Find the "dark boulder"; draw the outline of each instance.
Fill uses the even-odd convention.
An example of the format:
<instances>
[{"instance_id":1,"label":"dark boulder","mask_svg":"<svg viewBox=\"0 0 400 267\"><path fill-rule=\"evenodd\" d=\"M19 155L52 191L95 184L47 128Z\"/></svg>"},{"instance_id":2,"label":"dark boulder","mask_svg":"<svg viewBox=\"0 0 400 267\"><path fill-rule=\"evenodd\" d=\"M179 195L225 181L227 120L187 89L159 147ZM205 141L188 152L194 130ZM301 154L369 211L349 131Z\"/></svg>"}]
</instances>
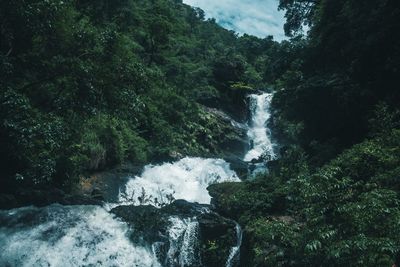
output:
<instances>
[{"instance_id":1,"label":"dark boulder","mask_svg":"<svg viewBox=\"0 0 400 267\"><path fill-rule=\"evenodd\" d=\"M161 210L165 215L183 217L194 217L199 215L200 214L209 210L209 205L194 203L189 202L185 200L175 200L174 202L161 208Z\"/></svg>"},{"instance_id":2,"label":"dark boulder","mask_svg":"<svg viewBox=\"0 0 400 267\"><path fill-rule=\"evenodd\" d=\"M183 220L196 221L198 224L198 229L199 233L197 242L194 246L200 255L201 266L215 267L224 266L229 255L231 248L236 245L236 224L231 220L225 218L213 212L209 209L209 205L204 205L196 203L191 203L184 200L177 200L172 203L160 209L153 206L121 206L114 208L111 212L131 226L133 230L131 236L131 240L136 243L138 242L152 247L161 262L166 262L173 266L179 266L179 250L174 250L175 255L168 255L169 248L182 245L183 235L175 240L171 240L168 232L172 224L170 218L177 217Z\"/></svg>"},{"instance_id":3,"label":"dark boulder","mask_svg":"<svg viewBox=\"0 0 400 267\"><path fill-rule=\"evenodd\" d=\"M0 209L7 209L18 206L17 205L17 200L14 195L10 194L0 194Z\"/></svg>"},{"instance_id":4,"label":"dark boulder","mask_svg":"<svg viewBox=\"0 0 400 267\"><path fill-rule=\"evenodd\" d=\"M247 162L243 161L240 157L232 155L233 156L225 157L224 160L227 161L229 164L230 162L230 167L233 171L234 170L241 180L246 180L248 176L249 170L249 165Z\"/></svg>"},{"instance_id":5,"label":"dark boulder","mask_svg":"<svg viewBox=\"0 0 400 267\"><path fill-rule=\"evenodd\" d=\"M231 220L225 218L221 216L216 213L206 213L208 214L203 214L198 217L199 226L200 230L201 256L204 266L211 267L217 267L224 266L229 256L232 247L236 245L237 240L236 235L235 223Z\"/></svg>"},{"instance_id":6,"label":"dark boulder","mask_svg":"<svg viewBox=\"0 0 400 267\"><path fill-rule=\"evenodd\" d=\"M64 205L102 205L103 202L100 200L89 196L69 194L65 193L63 190L55 188L26 188L18 190L12 194L0 195L0 209L11 209L26 206L32 205L38 207L42 207L57 203Z\"/></svg>"},{"instance_id":7,"label":"dark boulder","mask_svg":"<svg viewBox=\"0 0 400 267\"><path fill-rule=\"evenodd\" d=\"M98 188L94 188L91 193L91 195L90 193L91 197L97 200L104 201L105 199L102 191Z\"/></svg>"},{"instance_id":8,"label":"dark boulder","mask_svg":"<svg viewBox=\"0 0 400 267\"><path fill-rule=\"evenodd\" d=\"M111 210L111 212L121 219L126 222L134 228L134 230L131 236L132 241L136 243L141 243L145 242L150 243L157 242L166 241L166 234L168 226L168 219L163 212L159 209L155 207L150 205L140 206L135 206L131 205L129 206L119 206Z\"/></svg>"},{"instance_id":9,"label":"dark boulder","mask_svg":"<svg viewBox=\"0 0 400 267\"><path fill-rule=\"evenodd\" d=\"M233 156L243 157L249 146L247 134L247 124L239 122L224 112L218 109L205 107L203 105L202 109L205 115L203 119L207 121L206 123L212 130L210 134L206 134L201 138L205 139L201 141L210 145L209 149L216 156L223 158Z\"/></svg>"},{"instance_id":10,"label":"dark boulder","mask_svg":"<svg viewBox=\"0 0 400 267\"><path fill-rule=\"evenodd\" d=\"M114 203L118 202L119 198L119 193L120 187L126 183L129 178L140 173L144 167L126 163L119 166L109 170L101 172L94 173L86 177L82 176L72 191L74 195L78 195L87 196L98 200L102 200L108 202Z\"/></svg>"}]
</instances>

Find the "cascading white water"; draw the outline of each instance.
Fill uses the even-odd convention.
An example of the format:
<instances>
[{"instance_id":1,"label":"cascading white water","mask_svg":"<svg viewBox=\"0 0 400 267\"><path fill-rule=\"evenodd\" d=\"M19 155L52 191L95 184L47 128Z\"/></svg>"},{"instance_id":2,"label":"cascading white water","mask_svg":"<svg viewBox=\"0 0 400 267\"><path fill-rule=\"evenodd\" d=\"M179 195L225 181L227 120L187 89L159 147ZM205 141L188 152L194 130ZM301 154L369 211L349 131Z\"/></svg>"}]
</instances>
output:
<instances>
[{"instance_id":1,"label":"cascading white water","mask_svg":"<svg viewBox=\"0 0 400 267\"><path fill-rule=\"evenodd\" d=\"M228 258L226 263L226 267L231 267L235 265L233 264L239 262L240 256L240 250L242 242L242 230L239 224L237 222L235 227L236 231L236 234L237 242L236 246L232 247Z\"/></svg>"},{"instance_id":2,"label":"cascading white water","mask_svg":"<svg viewBox=\"0 0 400 267\"><path fill-rule=\"evenodd\" d=\"M169 235L170 247L167 253L167 266L178 266L182 267L197 266L201 266L200 259L200 251L198 246L199 230L199 224L195 218L182 219L178 217L170 217L171 226L168 230Z\"/></svg>"},{"instance_id":3,"label":"cascading white water","mask_svg":"<svg viewBox=\"0 0 400 267\"><path fill-rule=\"evenodd\" d=\"M127 225L116 219L103 208L91 206L68 206L52 205L44 208L36 208L30 207L0 212L0 266L135 266L140 267L179 266L201 266L199 242L199 223L195 217L189 218L170 217L168 232L169 245L165 262L158 262L157 256L162 255L163 242L155 242L149 248L133 244L126 235L130 230ZM176 162L146 166L142 174L131 178L120 191L118 203L106 203L105 206L112 207L123 204L146 205L150 204L160 208L178 198L209 205L211 199L207 190L208 185L224 182L240 182L239 178L227 162L221 159L210 159L186 157ZM259 158L264 153L272 159L275 155L266 123L270 116L269 107L272 94L250 95L251 120L248 135L253 144L252 149L245 155L245 161ZM242 232L240 226L236 224L237 243L231 250L226 263L227 267L237 266L239 261Z\"/></svg>"},{"instance_id":4,"label":"cascading white water","mask_svg":"<svg viewBox=\"0 0 400 267\"><path fill-rule=\"evenodd\" d=\"M274 146L271 140L271 135L270 131L267 127L267 121L271 118L270 109L270 105L273 95L269 93L264 93L262 94L256 94L250 95L250 111L251 119L248 131L248 137L251 143L251 148L244 157L244 161L258 160L262 155L266 155L269 159L273 159L277 156L274 151Z\"/></svg>"},{"instance_id":5,"label":"cascading white water","mask_svg":"<svg viewBox=\"0 0 400 267\"><path fill-rule=\"evenodd\" d=\"M229 163L221 159L215 159L193 158L187 157L173 163L165 163L157 166L147 165L141 175L133 177L126 184L124 190L120 192L119 199L121 203L126 204L140 205L149 204L160 207L171 202L173 199L183 199L190 202L196 202L204 204L209 204L211 200L207 190L208 185L224 182L240 182L240 180L234 171L230 169ZM170 220L171 225L168 231L169 235L169 248L167 255L166 266L201 266L200 259L200 251L198 246L199 225L196 218L186 219L182 219L178 217L171 217ZM157 244L153 244L153 248L156 252Z\"/></svg>"},{"instance_id":6,"label":"cascading white water","mask_svg":"<svg viewBox=\"0 0 400 267\"><path fill-rule=\"evenodd\" d=\"M221 159L215 159L193 158L187 157L173 163L167 163L155 166L151 165L146 166L143 172L140 176L132 177L127 183L123 191L122 190L119 197L121 203L138 205L145 204L151 204L157 206L170 203L173 199L183 199L192 202L196 202L209 205L211 198L208 193L207 189L208 185L225 182L240 182L240 180L234 171L230 169L229 163Z\"/></svg>"},{"instance_id":7,"label":"cascading white water","mask_svg":"<svg viewBox=\"0 0 400 267\"><path fill-rule=\"evenodd\" d=\"M128 225L117 220L103 208L92 206L70 206L52 205L44 208L27 207L8 211L0 211L0 266L59 266L63 267L78 266L118 266L157 267L161 266L152 252L146 248L133 245L127 237Z\"/></svg>"}]
</instances>

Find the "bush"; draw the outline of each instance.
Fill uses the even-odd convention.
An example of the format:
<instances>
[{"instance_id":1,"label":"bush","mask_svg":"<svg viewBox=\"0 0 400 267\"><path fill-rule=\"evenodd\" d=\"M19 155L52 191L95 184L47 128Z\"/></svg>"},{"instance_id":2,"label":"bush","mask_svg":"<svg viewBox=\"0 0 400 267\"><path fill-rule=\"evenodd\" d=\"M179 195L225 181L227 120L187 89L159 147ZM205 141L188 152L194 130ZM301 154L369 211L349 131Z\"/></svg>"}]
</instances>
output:
<instances>
[{"instance_id":1,"label":"bush","mask_svg":"<svg viewBox=\"0 0 400 267\"><path fill-rule=\"evenodd\" d=\"M147 157L147 142L137 134L135 130L130 127L128 122L116 118L109 115L103 115L103 114L91 118L86 122L82 132L81 143L82 148L84 154L88 160L86 167L89 170L94 170L119 164L127 160L137 163L142 163L146 161Z\"/></svg>"}]
</instances>

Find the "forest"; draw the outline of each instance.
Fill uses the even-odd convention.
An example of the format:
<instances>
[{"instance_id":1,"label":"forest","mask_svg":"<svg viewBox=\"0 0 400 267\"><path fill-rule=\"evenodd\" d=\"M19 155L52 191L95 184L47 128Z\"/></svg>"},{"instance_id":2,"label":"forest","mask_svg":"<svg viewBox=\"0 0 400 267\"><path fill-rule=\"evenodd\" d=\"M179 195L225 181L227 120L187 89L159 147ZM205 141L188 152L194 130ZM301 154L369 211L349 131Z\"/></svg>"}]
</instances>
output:
<instances>
[{"instance_id":1,"label":"forest","mask_svg":"<svg viewBox=\"0 0 400 267\"><path fill-rule=\"evenodd\" d=\"M279 144L279 158L267 163L268 171L244 182L211 185L208 189L217 213L237 221L245 232L241 251L241 266L391 266L400 262L400 2L396 0L279 0L279 8L285 12L286 23L284 29L288 39L277 43L271 35L263 39L245 34L241 36L218 25L214 19L206 19L203 10L183 4L181 0L12 0L1 0L0 5L0 148L0 208L8 208L10 200L18 202L19 191L29 188L57 188L66 192L71 191L82 176L111 168L127 162L138 165L172 160L174 154L214 157L224 157L222 145L230 142L228 131L205 112L204 106L222 109L238 121L245 120L243 100L248 93L267 88L273 93L271 126L274 140Z\"/></svg>"}]
</instances>

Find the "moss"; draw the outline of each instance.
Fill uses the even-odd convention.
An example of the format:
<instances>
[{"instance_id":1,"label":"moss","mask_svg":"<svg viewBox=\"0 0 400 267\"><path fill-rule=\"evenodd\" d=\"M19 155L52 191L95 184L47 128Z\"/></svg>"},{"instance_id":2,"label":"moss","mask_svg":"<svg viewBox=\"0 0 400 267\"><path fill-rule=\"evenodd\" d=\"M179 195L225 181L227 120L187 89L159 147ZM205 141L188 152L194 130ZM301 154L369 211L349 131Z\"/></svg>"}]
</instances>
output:
<instances>
[{"instance_id":1,"label":"moss","mask_svg":"<svg viewBox=\"0 0 400 267\"><path fill-rule=\"evenodd\" d=\"M241 223L246 223L251 220L252 217L256 217L265 214L280 214L284 213L287 206L286 194L285 187L280 183L279 179L273 179L271 176L271 179L267 181L261 180L251 182L235 183L225 183L208 186L209 193L212 197L212 203L220 213L239 221Z\"/></svg>"}]
</instances>

